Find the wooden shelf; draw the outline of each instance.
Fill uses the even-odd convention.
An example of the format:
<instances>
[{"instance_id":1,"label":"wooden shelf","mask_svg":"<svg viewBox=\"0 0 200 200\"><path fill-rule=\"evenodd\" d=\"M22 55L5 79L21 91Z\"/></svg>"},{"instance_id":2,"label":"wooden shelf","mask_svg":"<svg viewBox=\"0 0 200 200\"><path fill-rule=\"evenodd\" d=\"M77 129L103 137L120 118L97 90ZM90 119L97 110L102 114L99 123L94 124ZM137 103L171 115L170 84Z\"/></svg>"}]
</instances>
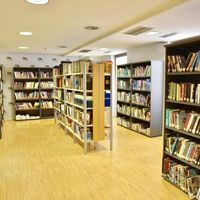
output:
<instances>
[{"instance_id":1,"label":"wooden shelf","mask_svg":"<svg viewBox=\"0 0 200 200\"><path fill-rule=\"evenodd\" d=\"M124 115L128 117L130 117L130 115L117 111L117 113Z\"/></svg>"},{"instance_id":2,"label":"wooden shelf","mask_svg":"<svg viewBox=\"0 0 200 200\"><path fill-rule=\"evenodd\" d=\"M118 102L126 104L130 104L128 105L132 104L129 102L117 100L117 102Z\"/></svg>"},{"instance_id":3,"label":"wooden shelf","mask_svg":"<svg viewBox=\"0 0 200 200\"><path fill-rule=\"evenodd\" d=\"M168 75L166 76L179 76L192 75L200 75L200 72L171 72L166 74Z\"/></svg>"},{"instance_id":4,"label":"wooden shelf","mask_svg":"<svg viewBox=\"0 0 200 200\"><path fill-rule=\"evenodd\" d=\"M152 77L150 76L133 76L132 79L150 79Z\"/></svg>"},{"instance_id":5,"label":"wooden shelf","mask_svg":"<svg viewBox=\"0 0 200 200\"><path fill-rule=\"evenodd\" d=\"M117 90L122 90L131 92L130 91L130 89L121 88L117 88Z\"/></svg>"},{"instance_id":6,"label":"wooden shelf","mask_svg":"<svg viewBox=\"0 0 200 200\"><path fill-rule=\"evenodd\" d=\"M199 139L200 139L200 135L195 134L188 132L186 132L186 131L173 128L169 127L165 127L166 129L171 130L175 132L180 133L184 135L185 135Z\"/></svg>"},{"instance_id":7,"label":"wooden shelf","mask_svg":"<svg viewBox=\"0 0 200 200\"><path fill-rule=\"evenodd\" d=\"M43 81L48 80L52 80L53 82L53 77L48 77L44 78L41 78L39 79Z\"/></svg>"},{"instance_id":8,"label":"wooden shelf","mask_svg":"<svg viewBox=\"0 0 200 200\"><path fill-rule=\"evenodd\" d=\"M40 90L44 91L45 90L53 90L55 88L40 88Z\"/></svg>"},{"instance_id":9,"label":"wooden shelf","mask_svg":"<svg viewBox=\"0 0 200 200\"><path fill-rule=\"evenodd\" d=\"M166 100L167 103L180 104L184 105L193 106L200 107L200 104L187 102L176 101L170 100Z\"/></svg>"},{"instance_id":10,"label":"wooden shelf","mask_svg":"<svg viewBox=\"0 0 200 200\"><path fill-rule=\"evenodd\" d=\"M19 80L23 80L27 81L32 80L38 80L40 78L14 78L14 80L18 81Z\"/></svg>"},{"instance_id":11,"label":"wooden shelf","mask_svg":"<svg viewBox=\"0 0 200 200\"><path fill-rule=\"evenodd\" d=\"M132 89L132 91L138 92L142 92L149 93L152 91L148 90L142 90L136 89Z\"/></svg>"},{"instance_id":12,"label":"wooden shelf","mask_svg":"<svg viewBox=\"0 0 200 200\"><path fill-rule=\"evenodd\" d=\"M33 108L29 109L16 109L16 111L38 111L40 109L38 108Z\"/></svg>"},{"instance_id":13,"label":"wooden shelf","mask_svg":"<svg viewBox=\"0 0 200 200\"><path fill-rule=\"evenodd\" d=\"M200 166L196 165L191 162L189 162L183 159L178 157L178 156L173 155L165 151L164 154L165 154L177 160L179 160L179 161L188 165L199 170L200 170Z\"/></svg>"},{"instance_id":14,"label":"wooden shelf","mask_svg":"<svg viewBox=\"0 0 200 200\"><path fill-rule=\"evenodd\" d=\"M41 108L41 110L53 110L55 108Z\"/></svg>"},{"instance_id":15,"label":"wooden shelf","mask_svg":"<svg viewBox=\"0 0 200 200\"><path fill-rule=\"evenodd\" d=\"M39 101L39 98L32 98L24 99L26 98L22 99L15 99L15 101Z\"/></svg>"},{"instance_id":16,"label":"wooden shelf","mask_svg":"<svg viewBox=\"0 0 200 200\"><path fill-rule=\"evenodd\" d=\"M39 88L24 88L20 89L14 88L14 91L30 91L39 90Z\"/></svg>"},{"instance_id":17,"label":"wooden shelf","mask_svg":"<svg viewBox=\"0 0 200 200\"><path fill-rule=\"evenodd\" d=\"M150 120L147 120L145 119L132 116L131 117L132 119L136 119L146 122L150 123Z\"/></svg>"},{"instance_id":18,"label":"wooden shelf","mask_svg":"<svg viewBox=\"0 0 200 200\"><path fill-rule=\"evenodd\" d=\"M130 79L132 77L124 76L121 76L117 77L117 79Z\"/></svg>"},{"instance_id":19,"label":"wooden shelf","mask_svg":"<svg viewBox=\"0 0 200 200\"><path fill-rule=\"evenodd\" d=\"M51 97L53 98L41 98L41 100L53 100L55 98Z\"/></svg>"},{"instance_id":20,"label":"wooden shelf","mask_svg":"<svg viewBox=\"0 0 200 200\"><path fill-rule=\"evenodd\" d=\"M150 108L150 106L141 104L133 103L130 104L132 105L141 107Z\"/></svg>"}]
</instances>

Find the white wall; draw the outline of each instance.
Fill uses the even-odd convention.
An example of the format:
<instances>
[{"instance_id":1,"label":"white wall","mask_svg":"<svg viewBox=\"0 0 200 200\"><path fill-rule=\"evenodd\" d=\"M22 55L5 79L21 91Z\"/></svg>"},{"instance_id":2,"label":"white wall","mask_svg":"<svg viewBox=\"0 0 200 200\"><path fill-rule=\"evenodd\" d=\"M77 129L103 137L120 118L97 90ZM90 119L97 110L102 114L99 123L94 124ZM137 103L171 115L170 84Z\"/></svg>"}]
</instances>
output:
<instances>
[{"instance_id":1,"label":"white wall","mask_svg":"<svg viewBox=\"0 0 200 200\"><path fill-rule=\"evenodd\" d=\"M128 63L135 62L137 62L149 60L164 60L165 58L165 49L164 44L160 44L160 43L158 44L153 44L136 48L129 49L127 53L128 61Z\"/></svg>"}]
</instances>

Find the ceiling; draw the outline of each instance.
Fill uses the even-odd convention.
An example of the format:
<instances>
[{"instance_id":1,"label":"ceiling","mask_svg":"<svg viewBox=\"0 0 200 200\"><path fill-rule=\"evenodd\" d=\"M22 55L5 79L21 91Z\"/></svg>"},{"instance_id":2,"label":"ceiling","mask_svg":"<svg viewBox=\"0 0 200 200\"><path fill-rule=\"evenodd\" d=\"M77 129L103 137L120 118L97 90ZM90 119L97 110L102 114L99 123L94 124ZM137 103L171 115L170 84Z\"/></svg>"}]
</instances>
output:
<instances>
[{"instance_id":1,"label":"ceiling","mask_svg":"<svg viewBox=\"0 0 200 200\"><path fill-rule=\"evenodd\" d=\"M121 53L126 51L132 48L142 46L153 43L168 43L173 41L195 36L200 35L200 28L199 24L200 14L199 10L200 6L200 0L190 0L190 1L170 9L140 22L119 31L109 36L90 44L87 45L83 48L93 50L87 54L89 55L104 54L111 55ZM139 26L141 26L153 28L154 31L158 31L160 33L156 35L148 35L145 33L136 36L124 34L128 31ZM164 38L159 37L169 33L174 33L172 32L177 32L178 34L173 36ZM78 49L69 55L75 55L80 54ZM98 50L103 47L107 47L108 49L104 51Z\"/></svg>"},{"instance_id":2,"label":"ceiling","mask_svg":"<svg viewBox=\"0 0 200 200\"><path fill-rule=\"evenodd\" d=\"M113 48L119 52L125 50L129 45L131 38L124 38L121 31L142 21L183 3L187 2L187 0L105 0L87 0L83 1L79 0L52 0L46 5L39 6L37 5L32 5L23 0L17 0L11 1L5 0L1 0L0 13L1 13L0 22L1 26L0 41L0 52L8 53L29 53L63 55L67 55L89 45L93 44L95 47L95 41L98 46L96 47L106 47ZM98 26L100 30L92 31L85 30L84 27L90 25ZM29 31L33 32L33 36L21 36L17 33L21 31ZM30 48L26 50L18 49L19 46L27 46ZM61 45L67 46L67 48L57 48ZM144 23L152 23L148 21Z\"/></svg>"}]
</instances>

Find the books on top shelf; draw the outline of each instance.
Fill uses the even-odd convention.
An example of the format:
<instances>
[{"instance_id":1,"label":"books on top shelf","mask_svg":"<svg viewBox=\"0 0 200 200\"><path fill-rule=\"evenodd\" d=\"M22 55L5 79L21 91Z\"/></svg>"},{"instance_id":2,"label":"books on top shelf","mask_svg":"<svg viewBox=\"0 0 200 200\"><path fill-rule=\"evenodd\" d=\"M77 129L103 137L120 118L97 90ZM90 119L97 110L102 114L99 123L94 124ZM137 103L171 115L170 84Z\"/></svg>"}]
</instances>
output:
<instances>
[{"instance_id":1,"label":"books on top shelf","mask_svg":"<svg viewBox=\"0 0 200 200\"><path fill-rule=\"evenodd\" d=\"M73 86L73 78L71 75L68 79L68 76L65 80L65 88L71 88L72 90Z\"/></svg>"},{"instance_id":2,"label":"books on top shelf","mask_svg":"<svg viewBox=\"0 0 200 200\"><path fill-rule=\"evenodd\" d=\"M140 93L135 93L131 95L131 102L135 104L141 105L150 106L150 94L144 95Z\"/></svg>"},{"instance_id":3,"label":"books on top shelf","mask_svg":"<svg viewBox=\"0 0 200 200\"><path fill-rule=\"evenodd\" d=\"M131 107L131 116L134 117L146 120L146 121L150 121L150 109L149 108L145 108Z\"/></svg>"},{"instance_id":4,"label":"books on top shelf","mask_svg":"<svg viewBox=\"0 0 200 200\"><path fill-rule=\"evenodd\" d=\"M200 51L196 52L190 52L187 57L180 55L169 55L167 58L168 62L167 63L167 67L168 73L173 72L200 72Z\"/></svg>"},{"instance_id":5,"label":"books on top shelf","mask_svg":"<svg viewBox=\"0 0 200 200\"><path fill-rule=\"evenodd\" d=\"M117 80L117 88L120 89L125 89L130 90L130 80Z\"/></svg>"},{"instance_id":6,"label":"books on top shelf","mask_svg":"<svg viewBox=\"0 0 200 200\"><path fill-rule=\"evenodd\" d=\"M133 83L133 90L136 90L149 91L151 90L151 83L150 79L147 79L143 80L133 80L132 85Z\"/></svg>"},{"instance_id":7,"label":"books on top shelf","mask_svg":"<svg viewBox=\"0 0 200 200\"><path fill-rule=\"evenodd\" d=\"M193 134L200 134L200 114L195 112L188 111L179 109L166 109L166 127L169 127L174 128L178 130L182 130Z\"/></svg>"},{"instance_id":8,"label":"books on top shelf","mask_svg":"<svg viewBox=\"0 0 200 200\"><path fill-rule=\"evenodd\" d=\"M68 74L71 75L73 71L72 72L73 68L73 67L71 63L63 63L63 74L66 75Z\"/></svg>"},{"instance_id":9,"label":"books on top shelf","mask_svg":"<svg viewBox=\"0 0 200 200\"><path fill-rule=\"evenodd\" d=\"M187 179L190 179L188 178L196 176L199 174L198 170L195 169L191 167L184 164L181 164L176 161L173 159L169 157L165 157L163 163L163 176L169 181L174 184L182 190L186 192L188 192L188 188Z\"/></svg>"},{"instance_id":10,"label":"books on top shelf","mask_svg":"<svg viewBox=\"0 0 200 200\"><path fill-rule=\"evenodd\" d=\"M131 72L130 68L126 67L124 68L118 68L117 71L117 76L118 78L123 77L130 77L131 76Z\"/></svg>"},{"instance_id":11,"label":"books on top shelf","mask_svg":"<svg viewBox=\"0 0 200 200\"><path fill-rule=\"evenodd\" d=\"M144 76L151 76L151 66L148 65L144 67L142 66L138 66L134 68L133 69L132 75L133 77Z\"/></svg>"},{"instance_id":12,"label":"books on top shelf","mask_svg":"<svg viewBox=\"0 0 200 200\"><path fill-rule=\"evenodd\" d=\"M15 92L15 98L18 99L39 99L39 92L35 91L36 92Z\"/></svg>"},{"instance_id":13,"label":"books on top shelf","mask_svg":"<svg viewBox=\"0 0 200 200\"><path fill-rule=\"evenodd\" d=\"M146 123L133 123L132 121L131 125L131 129L135 131L149 136L150 134L150 125Z\"/></svg>"},{"instance_id":14,"label":"books on top shelf","mask_svg":"<svg viewBox=\"0 0 200 200\"><path fill-rule=\"evenodd\" d=\"M43 91L42 92L41 90L40 95L42 99L47 98L53 98L53 92Z\"/></svg>"},{"instance_id":15,"label":"books on top shelf","mask_svg":"<svg viewBox=\"0 0 200 200\"><path fill-rule=\"evenodd\" d=\"M53 102L51 101L42 101L41 103L41 107L44 108L53 108Z\"/></svg>"},{"instance_id":16,"label":"books on top shelf","mask_svg":"<svg viewBox=\"0 0 200 200\"><path fill-rule=\"evenodd\" d=\"M57 78L55 84L56 82L55 87L62 88L63 86L63 79L64 78L61 77Z\"/></svg>"},{"instance_id":17,"label":"books on top shelf","mask_svg":"<svg viewBox=\"0 0 200 200\"><path fill-rule=\"evenodd\" d=\"M121 101L125 102L130 103L130 93L129 92L119 91L117 93L117 100L120 101Z\"/></svg>"},{"instance_id":18,"label":"books on top shelf","mask_svg":"<svg viewBox=\"0 0 200 200\"><path fill-rule=\"evenodd\" d=\"M92 65L91 60L80 60L73 63L72 73L83 73L84 65L86 65L86 72L91 73L92 71Z\"/></svg>"},{"instance_id":19,"label":"books on top shelf","mask_svg":"<svg viewBox=\"0 0 200 200\"><path fill-rule=\"evenodd\" d=\"M168 85L168 98L169 100L185 102L195 103L200 104L200 84L190 83L180 83L170 82Z\"/></svg>"},{"instance_id":20,"label":"books on top shelf","mask_svg":"<svg viewBox=\"0 0 200 200\"><path fill-rule=\"evenodd\" d=\"M39 108L40 104L39 106L39 102L36 102L32 103L29 102L25 103L16 103L15 106L16 110L31 109L35 109Z\"/></svg>"},{"instance_id":21,"label":"books on top shelf","mask_svg":"<svg viewBox=\"0 0 200 200\"><path fill-rule=\"evenodd\" d=\"M172 155L174 155L180 158L196 165L200 166L200 144L195 142L192 140L187 138L175 136L176 135L172 135L165 138L165 151Z\"/></svg>"},{"instance_id":22,"label":"books on top shelf","mask_svg":"<svg viewBox=\"0 0 200 200\"><path fill-rule=\"evenodd\" d=\"M14 89L38 89L39 87L39 82L24 82L26 83L20 82L15 82L14 85Z\"/></svg>"},{"instance_id":23,"label":"books on top shelf","mask_svg":"<svg viewBox=\"0 0 200 200\"><path fill-rule=\"evenodd\" d=\"M38 73L37 72L33 72L19 71L15 71L14 74L14 78L38 78Z\"/></svg>"},{"instance_id":24,"label":"books on top shelf","mask_svg":"<svg viewBox=\"0 0 200 200\"><path fill-rule=\"evenodd\" d=\"M40 87L43 89L49 88L53 88L53 86L54 86L52 81L46 81L44 82L40 82Z\"/></svg>"}]
</instances>

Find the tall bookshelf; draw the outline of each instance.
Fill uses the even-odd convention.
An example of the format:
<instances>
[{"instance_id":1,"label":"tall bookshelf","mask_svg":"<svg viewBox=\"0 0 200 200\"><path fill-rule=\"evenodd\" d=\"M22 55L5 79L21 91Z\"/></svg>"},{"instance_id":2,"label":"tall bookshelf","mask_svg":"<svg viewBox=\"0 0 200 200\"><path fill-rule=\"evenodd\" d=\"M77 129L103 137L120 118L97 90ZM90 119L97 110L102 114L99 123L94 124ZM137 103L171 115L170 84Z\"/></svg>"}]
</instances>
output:
<instances>
[{"instance_id":1,"label":"tall bookshelf","mask_svg":"<svg viewBox=\"0 0 200 200\"><path fill-rule=\"evenodd\" d=\"M124 127L149 137L154 137L162 135L162 117L163 95L163 61L150 60L152 61L146 61L121 65L117 66L117 110L118 124Z\"/></svg>"},{"instance_id":2,"label":"tall bookshelf","mask_svg":"<svg viewBox=\"0 0 200 200\"><path fill-rule=\"evenodd\" d=\"M3 95L3 76L2 67L3 67L1 64L0 69L0 139L2 138L3 126L4 113L3 98L4 98Z\"/></svg>"},{"instance_id":3,"label":"tall bookshelf","mask_svg":"<svg viewBox=\"0 0 200 200\"><path fill-rule=\"evenodd\" d=\"M14 83L14 88L13 86L14 94L14 100L15 118L17 121L24 120L43 119L48 118L52 118L54 113L53 110L53 79L52 68L44 68L24 67L13 67Z\"/></svg>"},{"instance_id":4,"label":"tall bookshelf","mask_svg":"<svg viewBox=\"0 0 200 200\"><path fill-rule=\"evenodd\" d=\"M56 66L54 69L54 80L55 114L55 121L61 125L65 130L68 133L73 137L74 141L79 143L83 145L84 149L84 153L88 153L88 145L93 143L95 148L99 147L98 146L98 142L104 140L108 137L110 137L110 149L112 149L112 128L111 85L111 78L112 62L105 62L93 64L90 60L80 60L70 63L62 62L60 66ZM62 87L58 87L58 82L62 82ZM60 96L56 93L60 89ZM60 77L63 81L57 81Z\"/></svg>"},{"instance_id":5,"label":"tall bookshelf","mask_svg":"<svg viewBox=\"0 0 200 200\"><path fill-rule=\"evenodd\" d=\"M183 191L189 194L190 198L197 199L195 195L192 197L191 191L188 189L191 184L191 180L195 181L195 179L200 178L200 162L200 153L199 149L200 141L200 68L200 37L197 37L179 41L178 41L166 46L165 94L164 135L163 158L162 172L164 179L171 183ZM198 181L197 185L200 193L200 185ZM175 175L175 171L180 173Z\"/></svg>"}]
</instances>

